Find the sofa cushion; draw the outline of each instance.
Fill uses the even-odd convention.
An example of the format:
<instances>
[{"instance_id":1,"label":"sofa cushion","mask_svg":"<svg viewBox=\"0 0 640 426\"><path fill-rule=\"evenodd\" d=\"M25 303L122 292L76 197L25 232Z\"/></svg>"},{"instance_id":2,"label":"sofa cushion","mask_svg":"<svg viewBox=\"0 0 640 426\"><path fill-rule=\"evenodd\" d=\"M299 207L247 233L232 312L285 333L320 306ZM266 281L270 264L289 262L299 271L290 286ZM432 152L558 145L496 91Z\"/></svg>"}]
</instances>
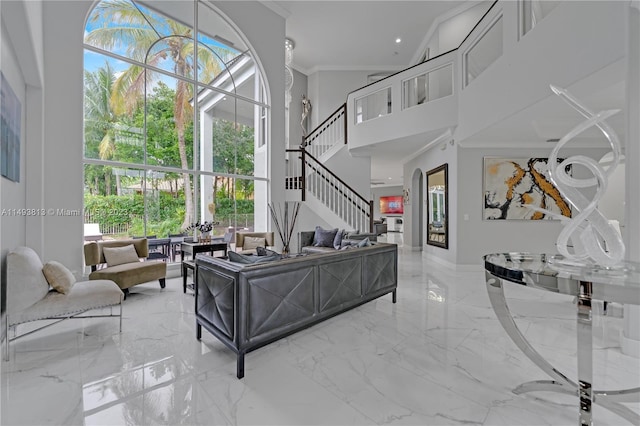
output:
<instances>
[{"instance_id":1,"label":"sofa cushion","mask_svg":"<svg viewBox=\"0 0 640 426\"><path fill-rule=\"evenodd\" d=\"M228 257L229 261L236 263L247 264L254 264L270 262L276 260L280 260L281 256L277 253L270 250L268 250L268 254L264 256L251 255L247 255L238 253L232 251L228 252Z\"/></svg>"},{"instance_id":2,"label":"sofa cushion","mask_svg":"<svg viewBox=\"0 0 640 426\"><path fill-rule=\"evenodd\" d=\"M44 265L42 270L45 277L50 286L59 293L68 294L76 281L76 279L69 269L57 261L50 261Z\"/></svg>"},{"instance_id":3,"label":"sofa cushion","mask_svg":"<svg viewBox=\"0 0 640 426\"><path fill-rule=\"evenodd\" d=\"M266 239L263 237L255 237L245 236L244 238L243 251L252 250L257 248L258 247L266 247Z\"/></svg>"},{"instance_id":4,"label":"sofa cushion","mask_svg":"<svg viewBox=\"0 0 640 426\"><path fill-rule=\"evenodd\" d=\"M139 258L134 246L132 245L128 245L120 247L104 247L103 251L106 262L109 267L130 263L137 262L139 263Z\"/></svg>"},{"instance_id":5,"label":"sofa cushion","mask_svg":"<svg viewBox=\"0 0 640 426\"><path fill-rule=\"evenodd\" d=\"M319 247L334 247L334 241L336 234L338 231L337 227L331 230L326 230L319 226L316 226L314 237L314 246Z\"/></svg>"},{"instance_id":6,"label":"sofa cushion","mask_svg":"<svg viewBox=\"0 0 640 426\"><path fill-rule=\"evenodd\" d=\"M115 281L122 290L138 284L152 281L166 277L166 271L167 263L160 261L147 261L143 262L128 263L96 270L89 275L90 280L94 280L99 279Z\"/></svg>"},{"instance_id":7,"label":"sofa cushion","mask_svg":"<svg viewBox=\"0 0 640 426\"><path fill-rule=\"evenodd\" d=\"M71 290L68 294L64 294L53 291L49 291L44 298L31 306L14 314L10 318L10 325L16 325L21 323L59 316L63 316L81 313L90 309L100 308L120 304L123 294L114 282L106 280L99 280L95 281L81 281L74 284Z\"/></svg>"}]
</instances>

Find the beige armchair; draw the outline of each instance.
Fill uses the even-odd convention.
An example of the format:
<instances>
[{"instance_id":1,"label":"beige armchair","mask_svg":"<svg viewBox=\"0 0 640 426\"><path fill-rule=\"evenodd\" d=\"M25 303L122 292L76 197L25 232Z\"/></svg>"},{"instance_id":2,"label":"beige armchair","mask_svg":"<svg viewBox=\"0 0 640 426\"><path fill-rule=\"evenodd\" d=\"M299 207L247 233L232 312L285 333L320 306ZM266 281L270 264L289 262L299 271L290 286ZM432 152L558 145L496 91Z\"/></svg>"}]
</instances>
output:
<instances>
[{"instance_id":1,"label":"beige armchair","mask_svg":"<svg viewBox=\"0 0 640 426\"><path fill-rule=\"evenodd\" d=\"M166 263L161 261L149 261L141 262L140 260L148 257L148 242L146 238L139 239L115 240L92 242L84 244L85 266L91 266L92 271L88 278L91 280L105 279L114 281L120 288L126 296L129 292L129 288L135 285L145 283L150 281L159 280L160 288L165 288L166 267ZM124 263L110 265L105 257L104 248L121 248L132 244L135 250L134 258Z\"/></svg>"},{"instance_id":2,"label":"beige armchair","mask_svg":"<svg viewBox=\"0 0 640 426\"><path fill-rule=\"evenodd\" d=\"M270 247L274 246L274 232L236 232L235 251L244 254L255 254L257 246L266 247Z\"/></svg>"}]
</instances>

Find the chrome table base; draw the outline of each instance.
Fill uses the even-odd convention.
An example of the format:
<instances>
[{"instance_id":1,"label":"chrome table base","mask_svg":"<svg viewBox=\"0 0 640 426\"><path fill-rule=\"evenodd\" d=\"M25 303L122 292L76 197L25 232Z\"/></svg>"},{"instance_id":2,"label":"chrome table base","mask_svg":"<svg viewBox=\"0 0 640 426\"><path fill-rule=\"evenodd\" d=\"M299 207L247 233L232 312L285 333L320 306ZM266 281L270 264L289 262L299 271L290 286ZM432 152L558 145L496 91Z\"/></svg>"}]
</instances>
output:
<instances>
[{"instance_id":1,"label":"chrome table base","mask_svg":"<svg viewBox=\"0 0 640 426\"><path fill-rule=\"evenodd\" d=\"M538 353L525 338L518 328L508 308L503 289L503 280L486 271L486 284L491 304L501 324L511 339L526 356L553 379L528 382L518 386L513 392L519 394L535 391L550 391L579 396L580 403L579 420L579 425L592 425L592 404L595 403L619 415L635 425L640 424L640 415L620 403L627 402L640 402L640 388L615 391L592 390L592 338L591 283L579 281L579 293L577 299L577 341L578 383L571 380L555 368Z\"/></svg>"}]
</instances>

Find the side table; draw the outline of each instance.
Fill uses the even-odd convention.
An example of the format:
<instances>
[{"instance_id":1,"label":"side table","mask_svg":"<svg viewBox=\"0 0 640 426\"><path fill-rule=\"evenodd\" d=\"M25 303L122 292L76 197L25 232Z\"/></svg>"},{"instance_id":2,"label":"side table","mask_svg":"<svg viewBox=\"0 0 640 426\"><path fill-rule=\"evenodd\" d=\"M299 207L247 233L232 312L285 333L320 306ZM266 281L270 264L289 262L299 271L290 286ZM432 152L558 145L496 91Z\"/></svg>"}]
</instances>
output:
<instances>
[{"instance_id":1,"label":"side table","mask_svg":"<svg viewBox=\"0 0 640 426\"><path fill-rule=\"evenodd\" d=\"M192 242L181 242L181 273L183 280L183 292L186 293L187 288L194 289L194 284L188 285L187 282L187 273L188 269L192 269L194 276L194 283L196 279L195 274L195 258L198 253L209 253L213 256L214 252L223 251L226 257L228 245L222 238L220 239L214 239L209 242L202 242L198 243ZM191 261L185 261L184 257L185 253L193 255Z\"/></svg>"},{"instance_id":2,"label":"side table","mask_svg":"<svg viewBox=\"0 0 640 426\"><path fill-rule=\"evenodd\" d=\"M586 266L569 264L559 256L525 253L505 253L484 255L484 264L487 289L491 304L501 324L511 339L526 356L553 379L528 382L517 387L513 392L517 394L534 391L555 391L579 396L579 425L592 425L592 404L596 403L614 412L634 424L640 424L640 415L620 403L625 402L640 402L640 387L623 390L609 391L592 389L593 373L592 356L592 322L591 301L595 300L640 305L640 263L626 262L612 269L590 265ZM519 330L509 310L504 294L503 285L505 281L542 290L575 296L577 307L577 350L578 382L573 381L554 367L537 352Z\"/></svg>"}]
</instances>

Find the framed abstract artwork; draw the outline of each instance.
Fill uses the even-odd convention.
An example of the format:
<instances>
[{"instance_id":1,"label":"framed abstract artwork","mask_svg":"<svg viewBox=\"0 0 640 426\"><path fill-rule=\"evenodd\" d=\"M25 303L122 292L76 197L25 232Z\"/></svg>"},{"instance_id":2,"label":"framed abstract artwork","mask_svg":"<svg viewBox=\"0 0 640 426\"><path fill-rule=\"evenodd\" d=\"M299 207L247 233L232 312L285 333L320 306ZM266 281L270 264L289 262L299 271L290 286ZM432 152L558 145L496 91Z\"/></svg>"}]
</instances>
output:
<instances>
[{"instance_id":1,"label":"framed abstract artwork","mask_svg":"<svg viewBox=\"0 0 640 426\"><path fill-rule=\"evenodd\" d=\"M19 182L20 174L20 142L21 120L21 103L2 73L0 73L0 116L1 120L0 131L0 147L1 151L0 158L0 164L1 175L6 178L15 182Z\"/></svg>"},{"instance_id":2,"label":"framed abstract artwork","mask_svg":"<svg viewBox=\"0 0 640 426\"><path fill-rule=\"evenodd\" d=\"M531 208L533 207L553 212L571 218L571 207L550 180L547 168L548 158L501 158L485 157L483 172L483 192L484 196L483 219L488 220L552 220L556 218ZM556 161L561 162L562 158Z\"/></svg>"}]
</instances>

